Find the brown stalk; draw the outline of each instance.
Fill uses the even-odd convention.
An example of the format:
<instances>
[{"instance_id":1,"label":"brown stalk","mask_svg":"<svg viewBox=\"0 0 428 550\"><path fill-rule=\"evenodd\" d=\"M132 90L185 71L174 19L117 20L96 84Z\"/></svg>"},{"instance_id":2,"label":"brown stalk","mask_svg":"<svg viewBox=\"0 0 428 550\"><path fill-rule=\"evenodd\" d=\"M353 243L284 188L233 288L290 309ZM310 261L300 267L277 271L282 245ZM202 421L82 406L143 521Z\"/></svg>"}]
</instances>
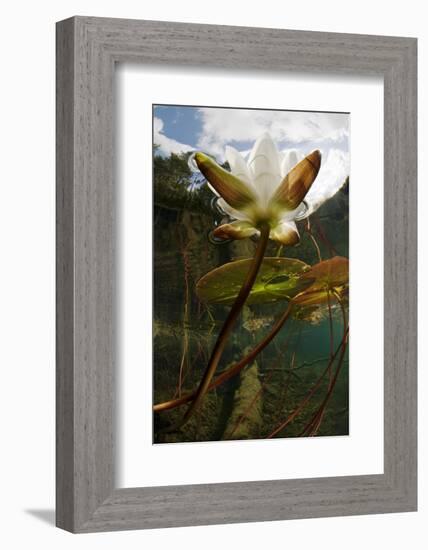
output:
<instances>
[{"instance_id":1,"label":"brown stalk","mask_svg":"<svg viewBox=\"0 0 428 550\"><path fill-rule=\"evenodd\" d=\"M322 258L319 245L314 235L313 234L309 219L308 217L307 221L306 230L316 250L318 261L321 262Z\"/></svg>"}]
</instances>

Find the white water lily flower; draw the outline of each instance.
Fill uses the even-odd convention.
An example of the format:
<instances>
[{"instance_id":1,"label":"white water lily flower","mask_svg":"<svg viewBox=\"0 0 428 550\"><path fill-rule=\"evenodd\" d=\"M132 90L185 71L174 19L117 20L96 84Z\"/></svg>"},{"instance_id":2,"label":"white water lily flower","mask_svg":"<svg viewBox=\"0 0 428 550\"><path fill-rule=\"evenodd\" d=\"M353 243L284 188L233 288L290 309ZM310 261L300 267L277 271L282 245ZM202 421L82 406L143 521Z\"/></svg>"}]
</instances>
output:
<instances>
[{"instance_id":1,"label":"white water lily flower","mask_svg":"<svg viewBox=\"0 0 428 550\"><path fill-rule=\"evenodd\" d=\"M219 196L218 206L235 221L218 226L214 231L214 235L221 238L241 239L258 234L261 224L268 223L270 227L270 238L282 244L293 245L299 241L299 234L294 220L305 217L307 206L302 202L317 176L321 162L321 154L318 150L314 151L299 162L298 154L293 151L280 155L269 133L265 133L255 142L247 162L239 152L232 147L226 147L226 158L230 166L231 172L222 169L213 159L198 151L194 156L196 164L209 183L211 189Z\"/></svg>"}]
</instances>

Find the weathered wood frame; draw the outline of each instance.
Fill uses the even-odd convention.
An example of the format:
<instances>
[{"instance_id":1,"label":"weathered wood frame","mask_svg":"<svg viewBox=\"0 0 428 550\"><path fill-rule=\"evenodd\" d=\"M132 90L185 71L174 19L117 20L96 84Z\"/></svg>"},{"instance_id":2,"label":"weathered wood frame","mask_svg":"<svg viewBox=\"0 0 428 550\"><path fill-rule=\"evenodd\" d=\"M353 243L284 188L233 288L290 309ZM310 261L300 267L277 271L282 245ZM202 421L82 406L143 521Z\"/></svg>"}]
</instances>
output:
<instances>
[{"instance_id":1,"label":"weathered wood frame","mask_svg":"<svg viewBox=\"0 0 428 550\"><path fill-rule=\"evenodd\" d=\"M288 519L293 518L413 511L417 507L416 359L416 256L417 86L416 39L406 38L97 18L76 17L57 23L57 526L73 532L84 532ZM113 103L115 62L131 62L146 64L169 64L263 71L300 71L382 75L384 80L384 201L385 299L384 326L384 474L375 475L184 486L118 489L114 485L115 448L114 419L115 313L115 208Z\"/></svg>"}]
</instances>

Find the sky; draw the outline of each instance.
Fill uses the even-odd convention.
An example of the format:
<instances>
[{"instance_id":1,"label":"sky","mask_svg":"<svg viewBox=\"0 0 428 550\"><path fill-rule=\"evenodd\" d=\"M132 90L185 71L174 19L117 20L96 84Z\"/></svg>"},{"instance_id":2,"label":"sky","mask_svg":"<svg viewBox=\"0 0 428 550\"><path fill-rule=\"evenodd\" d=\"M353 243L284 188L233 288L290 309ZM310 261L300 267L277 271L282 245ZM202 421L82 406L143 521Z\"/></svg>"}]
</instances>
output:
<instances>
[{"instance_id":1,"label":"sky","mask_svg":"<svg viewBox=\"0 0 428 550\"><path fill-rule=\"evenodd\" d=\"M257 138L266 131L271 135L279 151L296 150L305 155L318 148L322 154L322 163L320 175L328 176L330 183L332 179L344 181L349 174L349 114L301 111L269 110L184 106L164 105L154 105L153 139L155 144L160 145L156 153L168 156L172 153L178 154L193 151L201 151L215 157L218 162L224 162L225 145L232 145L246 157Z\"/></svg>"}]
</instances>

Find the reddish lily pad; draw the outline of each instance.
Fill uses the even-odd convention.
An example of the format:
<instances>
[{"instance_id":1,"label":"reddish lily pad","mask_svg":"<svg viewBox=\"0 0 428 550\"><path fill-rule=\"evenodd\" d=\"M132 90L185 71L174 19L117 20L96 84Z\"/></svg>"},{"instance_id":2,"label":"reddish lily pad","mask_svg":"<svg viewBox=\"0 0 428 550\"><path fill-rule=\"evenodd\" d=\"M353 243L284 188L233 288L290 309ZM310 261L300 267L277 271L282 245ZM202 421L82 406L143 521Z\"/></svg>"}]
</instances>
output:
<instances>
[{"instance_id":1,"label":"reddish lily pad","mask_svg":"<svg viewBox=\"0 0 428 550\"><path fill-rule=\"evenodd\" d=\"M309 270L302 274L302 279L311 280L313 284L311 284L310 291L318 289L332 288L348 284L349 276L349 260L344 257L336 256L330 259L322 261L312 266Z\"/></svg>"},{"instance_id":2,"label":"reddish lily pad","mask_svg":"<svg viewBox=\"0 0 428 550\"><path fill-rule=\"evenodd\" d=\"M304 307L312 307L328 303L329 299L335 301L334 294L341 296L346 293L349 280L349 259L337 256L327 260L323 261L311 267L309 270L302 274L301 279L313 282L305 290L297 295L293 299L293 304Z\"/></svg>"}]
</instances>

